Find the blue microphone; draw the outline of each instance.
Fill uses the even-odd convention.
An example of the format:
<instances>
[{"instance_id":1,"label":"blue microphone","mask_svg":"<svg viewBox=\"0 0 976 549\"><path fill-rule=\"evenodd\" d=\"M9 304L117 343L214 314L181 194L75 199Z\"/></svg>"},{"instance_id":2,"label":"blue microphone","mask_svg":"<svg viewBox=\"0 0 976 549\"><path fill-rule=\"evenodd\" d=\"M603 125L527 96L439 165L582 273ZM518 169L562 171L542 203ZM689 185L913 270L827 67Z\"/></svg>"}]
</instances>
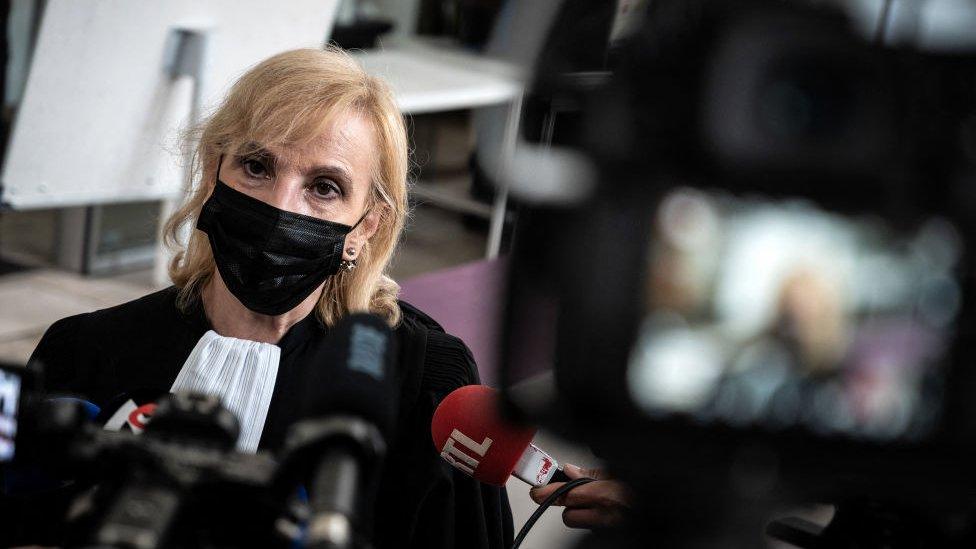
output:
<instances>
[{"instance_id":1,"label":"blue microphone","mask_svg":"<svg viewBox=\"0 0 976 549\"><path fill-rule=\"evenodd\" d=\"M80 403L88 419L92 421L96 420L101 412L101 407L89 401L80 398L63 396L64 397L55 397L47 399L48 402L75 402Z\"/></svg>"}]
</instances>

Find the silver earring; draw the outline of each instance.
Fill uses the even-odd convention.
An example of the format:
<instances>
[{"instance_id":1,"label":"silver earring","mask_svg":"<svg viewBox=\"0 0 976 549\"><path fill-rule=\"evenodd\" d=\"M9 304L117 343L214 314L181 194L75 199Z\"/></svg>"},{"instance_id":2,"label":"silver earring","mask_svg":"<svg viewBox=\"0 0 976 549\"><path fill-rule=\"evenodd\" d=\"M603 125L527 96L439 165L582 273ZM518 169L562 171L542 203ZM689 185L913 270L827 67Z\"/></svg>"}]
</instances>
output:
<instances>
[{"instance_id":1,"label":"silver earring","mask_svg":"<svg viewBox=\"0 0 976 549\"><path fill-rule=\"evenodd\" d=\"M348 260L341 260L340 265L340 269L348 272L352 272L357 267L357 262L355 258L357 251L355 247L351 246L345 250L346 254L352 259Z\"/></svg>"}]
</instances>

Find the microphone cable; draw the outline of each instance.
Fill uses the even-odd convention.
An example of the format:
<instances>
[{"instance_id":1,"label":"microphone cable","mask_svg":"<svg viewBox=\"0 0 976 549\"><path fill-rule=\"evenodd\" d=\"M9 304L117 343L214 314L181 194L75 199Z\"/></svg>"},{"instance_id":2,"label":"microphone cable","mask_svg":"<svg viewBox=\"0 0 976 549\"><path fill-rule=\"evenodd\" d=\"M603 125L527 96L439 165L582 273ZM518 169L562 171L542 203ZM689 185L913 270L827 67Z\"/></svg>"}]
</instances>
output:
<instances>
[{"instance_id":1,"label":"microphone cable","mask_svg":"<svg viewBox=\"0 0 976 549\"><path fill-rule=\"evenodd\" d=\"M512 549L518 549L520 545L531 528L547 509L554 503L556 499L568 492L577 487L596 480L592 478L584 477L571 480L567 482L547 497L532 514L523 526L516 537L513 544Z\"/></svg>"}]
</instances>

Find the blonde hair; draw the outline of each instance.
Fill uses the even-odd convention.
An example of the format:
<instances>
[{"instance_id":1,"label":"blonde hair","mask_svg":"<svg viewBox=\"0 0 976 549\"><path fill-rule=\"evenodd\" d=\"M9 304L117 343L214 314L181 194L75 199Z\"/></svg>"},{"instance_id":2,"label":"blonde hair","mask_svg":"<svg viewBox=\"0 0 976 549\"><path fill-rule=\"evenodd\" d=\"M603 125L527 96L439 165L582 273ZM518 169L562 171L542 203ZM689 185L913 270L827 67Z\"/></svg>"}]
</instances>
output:
<instances>
[{"instance_id":1,"label":"blonde hair","mask_svg":"<svg viewBox=\"0 0 976 549\"><path fill-rule=\"evenodd\" d=\"M214 188L216 167L221 156L247 154L257 147L303 147L318 138L335 117L344 113L354 113L363 117L373 129L377 150L366 207L380 214L377 230L363 247L357 259L357 269L329 277L315 309L319 317L328 327L350 312L367 311L380 315L393 327L400 322L401 314L397 301L399 287L385 272L402 231L407 213L408 146L404 121L389 87L379 79L368 75L352 57L338 49L299 49L278 54L260 63L238 79L221 105L186 141L193 151L190 167L190 194L186 203L169 218L164 227L164 242L176 251L169 267L169 276L179 289L178 306L185 311L192 306L215 271L215 263L207 235L192 228L187 244L180 242L179 236L185 227L193 228L205 202Z\"/></svg>"}]
</instances>

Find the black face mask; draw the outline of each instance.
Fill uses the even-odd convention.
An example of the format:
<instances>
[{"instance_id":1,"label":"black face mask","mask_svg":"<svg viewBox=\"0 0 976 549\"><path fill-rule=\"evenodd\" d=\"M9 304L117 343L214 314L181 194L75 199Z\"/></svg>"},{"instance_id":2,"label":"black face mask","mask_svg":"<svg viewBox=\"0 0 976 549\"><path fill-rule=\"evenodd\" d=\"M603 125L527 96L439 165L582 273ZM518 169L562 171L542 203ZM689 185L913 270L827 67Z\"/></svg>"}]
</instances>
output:
<instances>
[{"instance_id":1,"label":"black face mask","mask_svg":"<svg viewBox=\"0 0 976 549\"><path fill-rule=\"evenodd\" d=\"M240 302L252 311L267 315L281 315L305 300L325 279L339 272L345 238L362 220L366 214L352 227L342 224L284 211L238 191L219 180L219 168L213 193L202 208L196 227L207 234L219 273L227 287Z\"/></svg>"}]
</instances>

